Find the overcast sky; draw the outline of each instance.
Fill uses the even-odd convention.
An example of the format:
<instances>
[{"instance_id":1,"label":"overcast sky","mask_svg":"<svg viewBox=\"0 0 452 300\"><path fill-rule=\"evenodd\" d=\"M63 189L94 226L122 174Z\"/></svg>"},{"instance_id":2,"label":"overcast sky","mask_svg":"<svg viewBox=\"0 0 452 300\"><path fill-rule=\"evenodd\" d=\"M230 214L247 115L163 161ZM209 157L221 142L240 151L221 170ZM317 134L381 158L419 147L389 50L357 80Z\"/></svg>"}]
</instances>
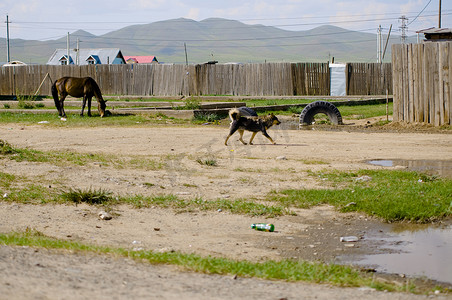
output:
<instances>
[{"instance_id":1,"label":"overcast sky","mask_svg":"<svg viewBox=\"0 0 452 300\"><path fill-rule=\"evenodd\" d=\"M105 0L96 1L90 0L67 1L55 0L0 0L0 37L6 38L6 15L10 16L9 33L11 39L18 38L40 40L56 39L80 29L99 35L131 25L144 24L183 17L199 21L209 18L216 17L237 20L247 24L260 24L277 27L287 30L305 30L328 24L350 29L376 33L378 25L382 25L383 29L387 31L392 23L394 33L398 33L401 25L399 18L404 14L408 19L408 35L414 35L417 30L438 26L438 16L439 0L351 0L347 1L333 0L317 0L313 1L299 0L233 0L223 1L201 0L131 0L127 1ZM452 27L452 0L442 0L442 27Z\"/></svg>"}]
</instances>

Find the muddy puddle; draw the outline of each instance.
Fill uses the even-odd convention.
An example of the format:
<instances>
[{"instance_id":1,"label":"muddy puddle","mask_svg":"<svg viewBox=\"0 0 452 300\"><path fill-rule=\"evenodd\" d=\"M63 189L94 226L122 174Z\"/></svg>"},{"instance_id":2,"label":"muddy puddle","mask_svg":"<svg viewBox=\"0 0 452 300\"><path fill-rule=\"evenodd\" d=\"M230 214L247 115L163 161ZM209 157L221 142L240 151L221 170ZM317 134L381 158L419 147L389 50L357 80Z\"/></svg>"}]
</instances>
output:
<instances>
[{"instance_id":1,"label":"muddy puddle","mask_svg":"<svg viewBox=\"0 0 452 300\"><path fill-rule=\"evenodd\" d=\"M415 171L426 173L432 175L438 175L443 177L452 178L452 161L430 160L411 160L393 159L389 160L378 159L366 161L367 163L380 166L387 167L401 166L405 167L410 170Z\"/></svg>"},{"instance_id":2,"label":"muddy puddle","mask_svg":"<svg viewBox=\"0 0 452 300\"><path fill-rule=\"evenodd\" d=\"M395 225L390 233L386 232L364 238L370 242L375 242L379 244L381 248L379 253L357 257L350 257L344 256L339 258L341 263L357 265L374 269L378 272L397 274L405 276L421 278L427 278L452 285L452 225L435 226L406 224L404 225Z\"/></svg>"},{"instance_id":3,"label":"muddy puddle","mask_svg":"<svg viewBox=\"0 0 452 300\"><path fill-rule=\"evenodd\" d=\"M424 277L435 280L452 284L452 224L440 226L405 224L393 225L392 230L388 233L366 237L370 241L379 241L387 252L356 258L343 258L350 263L357 264L374 268L380 272L402 274L409 276ZM389 167L402 166L410 170L452 179L452 161L430 160L410 160L392 159L388 160L380 159L366 161L367 163L384 167Z\"/></svg>"}]
</instances>

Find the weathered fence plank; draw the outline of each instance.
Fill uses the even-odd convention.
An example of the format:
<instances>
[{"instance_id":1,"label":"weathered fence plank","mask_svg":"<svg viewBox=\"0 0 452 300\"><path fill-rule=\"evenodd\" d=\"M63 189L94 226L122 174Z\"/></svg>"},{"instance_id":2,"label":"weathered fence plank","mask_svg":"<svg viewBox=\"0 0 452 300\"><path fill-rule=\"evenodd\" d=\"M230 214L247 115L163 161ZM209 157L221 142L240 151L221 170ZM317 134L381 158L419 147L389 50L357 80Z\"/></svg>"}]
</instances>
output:
<instances>
[{"instance_id":1,"label":"weathered fence plank","mask_svg":"<svg viewBox=\"0 0 452 300\"><path fill-rule=\"evenodd\" d=\"M396 121L429 123L438 126L452 124L452 107L451 98L452 94L450 81L452 77L452 42L430 42L417 45L394 45L392 49L393 83L393 89L394 105L393 111L394 115L393 120Z\"/></svg>"}]
</instances>

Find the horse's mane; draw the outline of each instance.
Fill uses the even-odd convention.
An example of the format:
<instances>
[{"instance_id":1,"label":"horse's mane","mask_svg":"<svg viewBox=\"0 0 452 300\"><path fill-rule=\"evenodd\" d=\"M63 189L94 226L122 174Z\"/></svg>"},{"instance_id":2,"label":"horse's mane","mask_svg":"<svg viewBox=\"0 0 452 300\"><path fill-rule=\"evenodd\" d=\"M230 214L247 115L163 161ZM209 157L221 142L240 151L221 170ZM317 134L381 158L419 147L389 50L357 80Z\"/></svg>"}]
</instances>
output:
<instances>
[{"instance_id":1,"label":"horse's mane","mask_svg":"<svg viewBox=\"0 0 452 300\"><path fill-rule=\"evenodd\" d=\"M101 90L96 82L93 78L89 77L89 80L94 90L94 95L99 101L104 102L105 102L102 96Z\"/></svg>"}]
</instances>

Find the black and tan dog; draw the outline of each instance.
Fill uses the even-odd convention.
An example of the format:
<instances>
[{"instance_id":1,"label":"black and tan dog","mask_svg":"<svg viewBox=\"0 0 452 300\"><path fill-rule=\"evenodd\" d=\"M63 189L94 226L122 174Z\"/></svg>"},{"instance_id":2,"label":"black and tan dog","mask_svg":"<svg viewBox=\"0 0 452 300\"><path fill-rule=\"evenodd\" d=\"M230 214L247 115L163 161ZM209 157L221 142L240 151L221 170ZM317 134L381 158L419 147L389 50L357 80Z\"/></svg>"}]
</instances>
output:
<instances>
[{"instance_id":1,"label":"black and tan dog","mask_svg":"<svg viewBox=\"0 0 452 300\"><path fill-rule=\"evenodd\" d=\"M247 143L243 140L243 136L244 130L248 131L253 132L249 142L252 146L252 142L255 136L259 131L273 143L271 144L276 144L273 140L267 133L267 129L274 125L278 125L281 123L278 119L274 114L270 114L266 116L262 117L258 117L256 113L251 109L247 107L241 107L229 110L229 116L231 120L230 128L229 133L225 141L225 145L227 145L228 139L237 131L239 131L240 136L239 140L246 145Z\"/></svg>"}]
</instances>

